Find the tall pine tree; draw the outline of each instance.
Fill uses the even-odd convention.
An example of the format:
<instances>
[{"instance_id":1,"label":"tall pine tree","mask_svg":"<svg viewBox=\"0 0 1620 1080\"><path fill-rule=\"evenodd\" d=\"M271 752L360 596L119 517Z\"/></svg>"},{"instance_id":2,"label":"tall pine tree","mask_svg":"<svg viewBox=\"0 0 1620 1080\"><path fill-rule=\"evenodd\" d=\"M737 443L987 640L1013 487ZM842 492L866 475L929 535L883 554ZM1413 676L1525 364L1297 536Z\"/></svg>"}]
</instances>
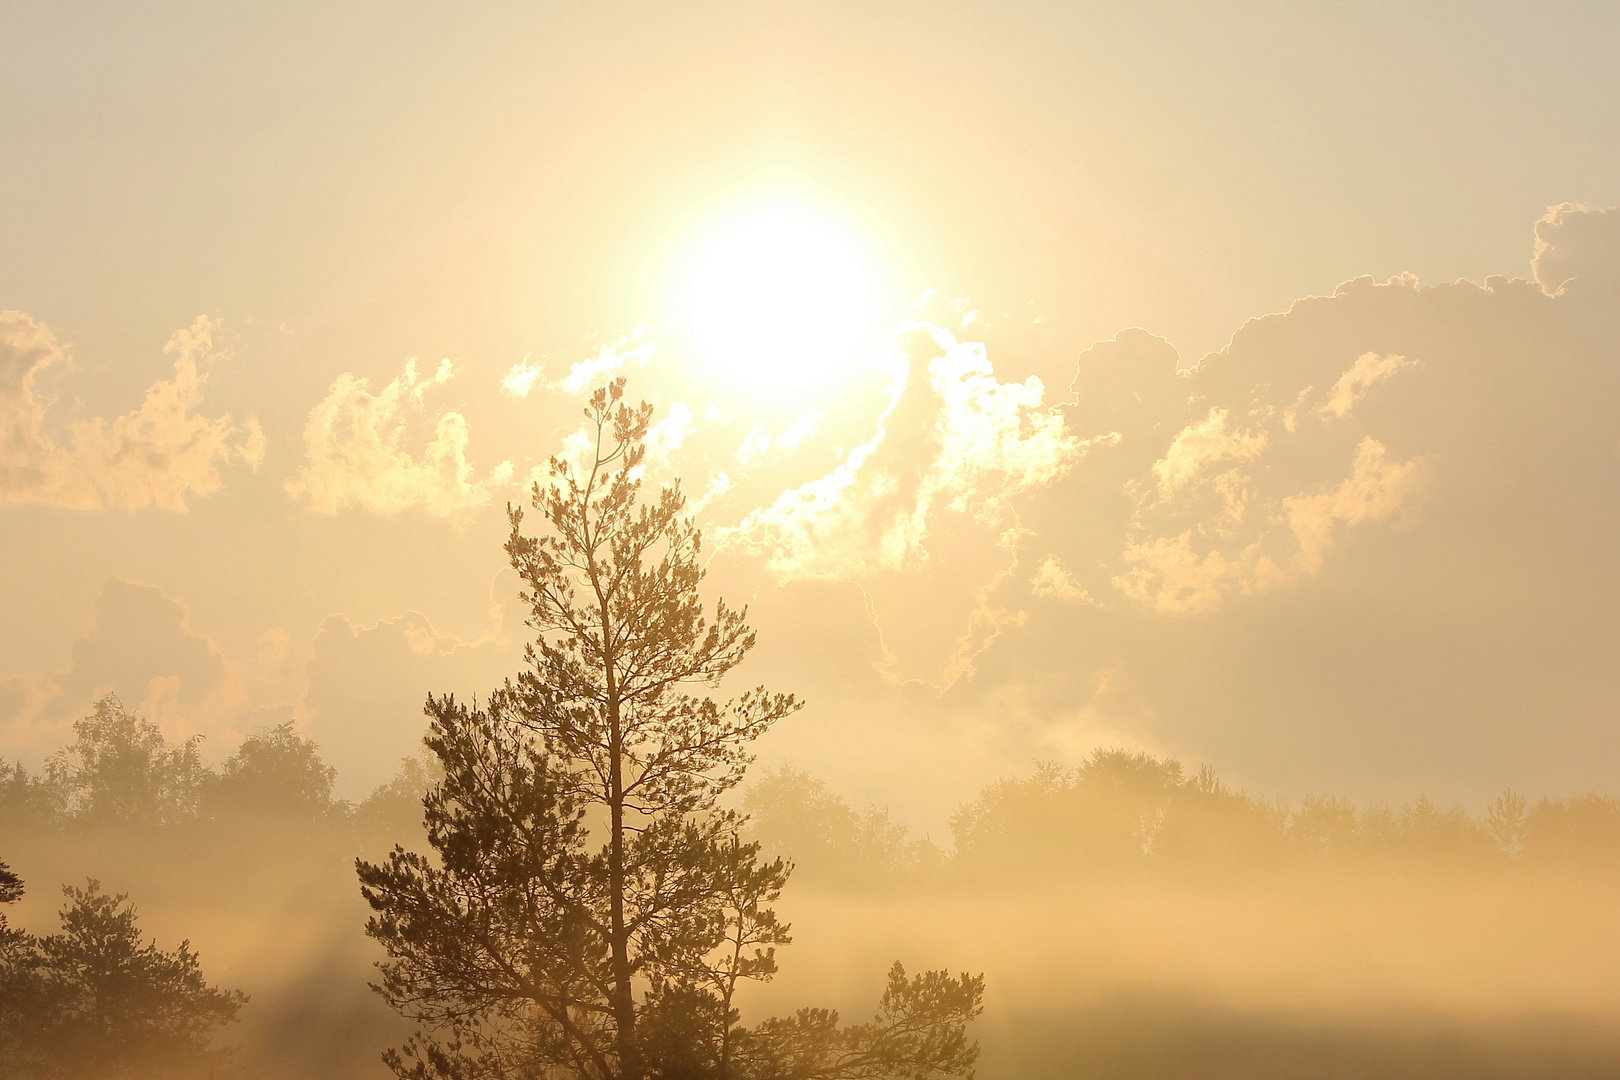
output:
<instances>
[{"instance_id":1,"label":"tall pine tree","mask_svg":"<svg viewBox=\"0 0 1620 1080\"><path fill-rule=\"evenodd\" d=\"M445 774L424 800L428 836L438 858L397 849L384 864L357 863L363 892L375 911L367 930L389 951L378 991L422 1028L403 1049L384 1056L398 1075L430 1080L572 1076L587 1079L931 1076L967 1072L976 1055L963 1030L979 1007L982 980L934 973L908 980L897 964L874 1022L840 1029L835 1013L813 1010L745 1030L732 1000L741 980L770 978L789 931L772 909L790 869L737 836L742 821L718 802L744 776L750 743L800 703L758 687L721 703L708 695L755 645L743 612L718 602L709 617L700 601L700 540L676 483L643 501L641 477L651 406L629 407L619 380L595 392L585 412L592 443L582 464L552 458L550 484L534 486L533 504L549 526L539 537L523 532L523 510L513 507L507 553L523 580L535 635L522 672L477 708L447 697L429 697L430 745Z\"/></svg>"}]
</instances>

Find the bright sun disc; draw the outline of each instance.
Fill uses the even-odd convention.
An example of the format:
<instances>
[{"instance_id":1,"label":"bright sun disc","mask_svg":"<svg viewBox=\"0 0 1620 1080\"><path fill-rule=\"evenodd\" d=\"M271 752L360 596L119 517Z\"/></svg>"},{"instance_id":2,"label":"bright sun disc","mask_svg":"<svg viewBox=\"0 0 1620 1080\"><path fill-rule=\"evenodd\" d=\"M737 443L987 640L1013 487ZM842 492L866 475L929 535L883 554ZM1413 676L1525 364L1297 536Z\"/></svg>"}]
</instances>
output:
<instances>
[{"instance_id":1,"label":"bright sun disc","mask_svg":"<svg viewBox=\"0 0 1620 1080\"><path fill-rule=\"evenodd\" d=\"M800 389L827 377L853 358L869 331L874 309L872 282L852 250L833 233L803 218L784 214L758 217L737 226L710 247L697 264L688 290L688 313L698 345L715 364L737 378L764 389L782 391Z\"/></svg>"}]
</instances>

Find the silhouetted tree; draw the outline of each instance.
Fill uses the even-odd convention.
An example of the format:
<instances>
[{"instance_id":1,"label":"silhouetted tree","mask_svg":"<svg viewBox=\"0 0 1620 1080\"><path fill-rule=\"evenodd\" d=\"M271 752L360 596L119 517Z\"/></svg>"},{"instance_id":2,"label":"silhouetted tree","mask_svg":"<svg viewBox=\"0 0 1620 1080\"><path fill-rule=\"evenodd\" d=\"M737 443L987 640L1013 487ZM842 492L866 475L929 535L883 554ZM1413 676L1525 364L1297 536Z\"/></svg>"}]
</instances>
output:
<instances>
[{"instance_id":1,"label":"silhouetted tree","mask_svg":"<svg viewBox=\"0 0 1620 1080\"><path fill-rule=\"evenodd\" d=\"M1180 761L1120 749L1098 749L1072 771L1050 763L1040 764L1031 778L1000 781L987 787L977 800L961 808L952 820L958 854L966 866L982 869L1024 864L1045 874L1095 864L1132 865L1162 854L1163 842L1177 812L1192 794L1203 802L1219 797L1197 789L1185 776ZM1182 847L1188 846L1189 838L1181 837Z\"/></svg>"},{"instance_id":2,"label":"silhouetted tree","mask_svg":"<svg viewBox=\"0 0 1620 1080\"><path fill-rule=\"evenodd\" d=\"M207 802L218 813L312 819L325 816L333 810L332 790L336 771L320 758L317 745L294 730L294 722L289 720L249 736L222 767L216 779L209 785Z\"/></svg>"},{"instance_id":3,"label":"silhouetted tree","mask_svg":"<svg viewBox=\"0 0 1620 1080\"><path fill-rule=\"evenodd\" d=\"M30 1042L33 1033L33 1011L42 997L44 989L39 976L40 958L35 940L23 930L11 926L5 913L0 910L0 1065L6 1075L27 1076L30 1070L37 1067ZM4 861L0 861L0 904L13 904L24 895L24 883Z\"/></svg>"},{"instance_id":4,"label":"silhouetted tree","mask_svg":"<svg viewBox=\"0 0 1620 1080\"><path fill-rule=\"evenodd\" d=\"M1487 808L1486 829L1501 854L1511 860L1518 860L1523 853L1528 821L1528 804L1524 797L1508 789Z\"/></svg>"},{"instance_id":5,"label":"silhouetted tree","mask_svg":"<svg viewBox=\"0 0 1620 1080\"><path fill-rule=\"evenodd\" d=\"M423 820L423 799L442 774L437 759L424 760L420 755L402 759L400 771L392 779L376 788L355 808L354 820L363 840L369 842L375 838L386 838L383 851L402 840L420 837Z\"/></svg>"},{"instance_id":6,"label":"silhouetted tree","mask_svg":"<svg viewBox=\"0 0 1620 1080\"><path fill-rule=\"evenodd\" d=\"M0 822L26 828L43 828L60 824L66 813L67 796L63 787L45 775L31 776L21 763L8 764L0 759Z\"/></svg>"},{"instance_id":7,"label":"silhouetted tree","mask_svg":"<svg viewBox=\"0 0 1620 1080\"><path fill-rule=\"evenodd\" d=\"M650 407L628 408L620 379L594 395L585 413L594 442L580 467L554 457L548 487L535 486L532 500L551 528L539 538L523 534L523 511L513 508L507 551L525 584L536 639L526 652L526 669L480 707L429 697L430 745L445 773L424 799L425 823L437 860L397 848L385 864L357 863L364 895L375 911L367 929L389 952L379 992L427 1029L385 1059L398 1075L425 1078L577 1076L603 1078L763 1076L766 1061L791 1062L794 1077L833 1076L851 1054L895 1053L890 1069L919 1077L968 1067L974 1052L961 1031L978 1007L980 984L934 972L869 1025L836 1033L837 1052L802 1040L790 1021L738 1029L731 996L739 980L770 978L787 931L770 908L789 871L739 839L740 819L716 804L743 776L751 741L798 706L792 697L755 688L724 704L690 689L716 686L755 644L742 612L719 603L707 619L700 601L699 539L676 484L644 503L639 498Z\"/></svg>"},{"instance_id":8,"label":"silhouetted tree","mask_svg":"<svg viewBox=\"0 0 1620 1080\"><path fill-rule=\"evenodd\" d=\"M170 953L141 940L135 913L124 895L106 895L92 879L84 889L67 887L60 932L38 939L3 926L4 965L0 969L0 997L5 1000L4 1051L8 1075L70 1078L103 1077L187 1080L219 1075L227 1057L209 1046L213 1029L233 1021L247 997L209 986L187 941Z\"/></svg>"},{"instance_id":9,"label":"silhouetted tree","mask_svg":"<svg viewBox=\"0 0 1620 1080\"><path fill-rule=\"evenodd\" d=\"M1315 856L1325 857L1340 856L1357 851L1362 847L1357 808L1350 800L1335 796L1307 795L1289 819L1287 827L1289 838L1301 850Z\"/></svg>"},{"instance_id":10,"label":"silhouetted tree","mask_svg":"<svg viewBox=\"0 0 1620 1080\"><path fill-rule=\"evenodd\" d=\"M127 711L117 697L111 694L96 703L93 713L74 722L75 742L55 755L47 767L48 778L62 791L69 814L94 823L167 824L194 817L209 773L199 757L200 736L194 736L177 745L169 745L156 725Z\"/></svg>"},{"instance_id":11,"label":"silhouetted tree","mask_svg":"<svg viewBox=\"0 0 1620 1080\"><path fill-rule=\"evenodd\" d=\"M4 860L0 858L0 904L11 904L20 899L24 892L24 886L20 877L13 872ZM4 913L0 911L0 921L4 921Z\"/></svg>"},{"instance_id":12,"label":"silhouetted tree","mask_svg":"<svg viewBox=\"0 0 1620 1080\"><path fill-rule=\"evenodd\" d=\"M796 768L785 767L769 771L746 787L743 800L750 835L761 842L766 849L791 855L800 873L808 873L816 880L846 884L886 882L922 877L939 871L945 856L929 840L912 838L906 826L893 820L886 808L872 806L858 814L844 800L826 789L825 783Z\"/></svg>"},{"instance_id":13,"label":"silhouetted tree","mask_svg":"<svg viewBox=\"0 0 1620 1080\"><path fill-rule=\"evenodd\" d=\"M891 1078L923 1078L941 1074L969 1075L978 1049L965 1038L965 1023L978 1013L983 989L983 976L954 979L943 972L930 972L908 979L898 962L891 968L877 1014L870 1023L840 1028L836 1011L804 1008L791 1018L768 1020L744 1035L742 1051L747 1055L749 1080L887 1080Z\"/></svg>"},{"instance_id":14,"label":"silhouetted tree","mask_svg":"<svg viewBox=\"0 0 1620 1080\"><path fill-rule=\"evenodd\" d=\"M770 849L790 853L800 864L814 867L831 865L843 859L856 833L856 815L845 800L828 790L824 782L799 769L784 767L766 771L751 780L743 794L743 806L749 817L750 832Z\"/></svg>"},{"instance_id":15,"label":"silhouetted tree","mask_svg":"<svg viewBox=\"0 0 1620 1080\"><path fill-rule=\"evenodd\" d=\"M1528 861L1543 865L1569 868L1620 864L1620 799L1591 794L1560 798L1543 798L1529 811L1526 822L1524 858Z\"/></svg>"},{"instance_id":16,"label":"silhouetted tree","mask_svg":"<svg viewBox=\"0 0 1620 1080\"><path fill-rule=\"evenodd\" d=\"M1398 823L1400 843L1406 855L1421 861L1434 862L1465 860L1487 854L1490 848L1490 839L1484 828L1470 818L1461 806L1442 809L1426 796L1421 796L1402 810Z\"/></svg>"}]
</instances>

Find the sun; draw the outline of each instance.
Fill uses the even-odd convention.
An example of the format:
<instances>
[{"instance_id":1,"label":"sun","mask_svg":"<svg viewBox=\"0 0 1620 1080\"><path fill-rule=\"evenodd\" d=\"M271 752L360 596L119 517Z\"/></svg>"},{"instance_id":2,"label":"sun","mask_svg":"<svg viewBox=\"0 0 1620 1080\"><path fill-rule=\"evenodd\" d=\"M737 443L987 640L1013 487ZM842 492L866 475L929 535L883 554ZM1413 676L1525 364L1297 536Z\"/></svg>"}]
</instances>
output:
<instances>
[{"instance_id":1,"label":"sun","mask_svg":"<svg viewBox=\"0 0 1620 1080\"><path fill-rule=\"evenodd\" d=\"M830 377L855 357L871 330L875 307L873 282L852 247L832 231L807 218L784 212L748 218L722 235L697 259L687 289L687 314L695 340L707 358L726 373L759 389L781 392L799 390Z\"/></svg>"}]
</instances>

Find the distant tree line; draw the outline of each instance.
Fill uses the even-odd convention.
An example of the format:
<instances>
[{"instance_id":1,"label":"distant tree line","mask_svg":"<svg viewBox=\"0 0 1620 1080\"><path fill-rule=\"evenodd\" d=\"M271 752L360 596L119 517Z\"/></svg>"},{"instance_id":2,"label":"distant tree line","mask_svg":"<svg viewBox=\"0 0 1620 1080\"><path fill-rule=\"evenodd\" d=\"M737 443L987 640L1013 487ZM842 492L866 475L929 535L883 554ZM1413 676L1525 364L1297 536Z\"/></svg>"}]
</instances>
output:
<instances>
[{"instance_id":1,"label":"distant tree line","mask_svg":"<svg viewBox=\"0 0 1620 1080\"><path fill-rule=\"evenodd\" d=\"M948 854L928 839L915 839L881 807L859 812L807 773L788 767L765 774L744 793L751 831L768 849L793 856L805 877L825 883L1012 881L1126 867L1253 868L1259 865L1346 863L1446 867L1528 867L1620 872L1620 799L1594 794L1531 800L1508 789L1478 815L1421 797L1399 808L1383 804L1359 806L1344 797L1311 795L1294 805L1282 799L1259 799L1225 786L1208 767L1190 775L1179 761L1118 749L1099 749L1074 768L1042 763L1026 777L998 780L958 810L951 820L953 848Z\"/></svg>"},{"instance_id":2,"label":"distant tree line","mask_svg":"<svg viewBox=\"0 0 1620 1080\"><path fill-rule=\"evenodd\" d=\"M1477 815L1421 797L1403 806L1360 805L1338 796L1311 795L1296 803L1250 796L1225 786L1208 767L1190 774L1178 760L1105 748L1074 767L1040 764L1029 775L993 782L953 815L949 845L915 835L881 806L858 810L809 773L788 766L763 773L742 792L747 834L767 851L791 857L805 879L824 885L898 884L937 885L959 878L983 881L985 871L1016 870L1019 880L1108 866L1251 866L1262 863L1348 861L1427 865L1531 867L1620 871L1620 799L1596 794L1529 799L1509 789ZM216 769L201 761L197 737L171 744L155 726L108 696L74 726L75 742L54 754L37 774L0 759L0 836L21 829L123 828L168 830L176 827L323 824L374 849L421 833L422 798L436 778L431 759L405 759L398 775L355 805L333 797L334 771L290 721L253 733Z\"/></svg>"},{"instance_id":3,"label":"distant tree line","mask_svg":"<svg viewBox=\"0 0 1620 1080\"><path fill-rule=\"evenodd\" d=\"M431 766L422 759L404 759L400 773L357 805L333 797L335 770L321 758L316 744L298 732L291 720L252 733L217 769L201 759L199 735L171 744L154 723L127 710L115 695L99 700L91 714L73 723L74 741L51 756L38 773L0 758L0 829L169 829L211 824L264 827L320 824L395 838L414 835L421 830L421 797L432 781Z\"/></svg>"}]
</instances>

